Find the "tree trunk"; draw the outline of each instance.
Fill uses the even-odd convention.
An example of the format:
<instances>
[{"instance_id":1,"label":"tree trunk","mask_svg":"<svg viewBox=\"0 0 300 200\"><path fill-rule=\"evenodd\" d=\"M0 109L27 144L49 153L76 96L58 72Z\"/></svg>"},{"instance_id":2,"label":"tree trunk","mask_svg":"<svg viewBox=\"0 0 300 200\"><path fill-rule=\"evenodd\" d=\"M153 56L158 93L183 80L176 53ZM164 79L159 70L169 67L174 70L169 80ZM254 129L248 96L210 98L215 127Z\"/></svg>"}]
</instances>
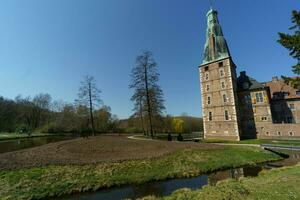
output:
<instances>
[{"instance_id":1,"label":"tree trunk","mask_svg":"<svg viewBox=\"0 0 300 200\"><path fill-rule=\"evenodd\" d=\"M147 64L145 64L144 67L145 84L146 90L147 107L149 117L150 133L150 134L153 139L153 133L152 118L152 112L150 102L149 90L148 85L148 79L147 68Z\"/></svg>"},{"instance_id":2,"label":"tree trunk","mask_svg":"<svg viewBox=\"0 0 300 200\"><path fill-rule=\"evenodd\" d=\"M93 108L92 100L91 87L91 83L88 84L89 88L88 87L89 91L89 97L90 109L90 113L92 128L92 135L95 136L95 130L94 123Z\"/></svg>"},{"instance_id":3,"label":"tree trunk","mask_svg":"<svg viewBox=\"0 0 300 200\"><path fill-rule=\"evenodd\" d=\"M143 100L139 99L140 109L140 116L142 128L143 134L146 135L145 129L144 126L143 114L142 105L142 101Z\"/></svg>"}]
</instances>

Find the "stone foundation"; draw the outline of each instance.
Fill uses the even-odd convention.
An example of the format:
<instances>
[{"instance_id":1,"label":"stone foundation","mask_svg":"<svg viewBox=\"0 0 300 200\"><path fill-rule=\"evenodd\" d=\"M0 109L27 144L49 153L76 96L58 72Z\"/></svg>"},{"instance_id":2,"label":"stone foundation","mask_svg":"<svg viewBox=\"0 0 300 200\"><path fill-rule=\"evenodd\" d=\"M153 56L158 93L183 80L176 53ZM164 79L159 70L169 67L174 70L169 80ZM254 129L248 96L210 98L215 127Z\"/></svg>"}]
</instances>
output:
<instances>
[{"instance_id":1,"label":"stone foundation","mask_svg":"<svg viewBox=\"0 0 300 200\"><path fill-rule=\"evenodd\" d=\"M260 123L258 122L257 124L256 122L257 138L264 139L300 139L300 124L286 124L266 123L262 122Z\"/></svg>"}]
</instances>

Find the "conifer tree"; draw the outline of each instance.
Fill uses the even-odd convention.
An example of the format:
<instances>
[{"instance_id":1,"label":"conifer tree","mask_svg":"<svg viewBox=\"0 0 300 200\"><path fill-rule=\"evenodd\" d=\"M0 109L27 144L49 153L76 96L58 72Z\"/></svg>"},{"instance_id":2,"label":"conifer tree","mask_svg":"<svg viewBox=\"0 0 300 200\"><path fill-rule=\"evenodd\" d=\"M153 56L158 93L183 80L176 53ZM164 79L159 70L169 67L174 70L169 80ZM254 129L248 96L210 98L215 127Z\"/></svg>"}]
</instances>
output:
<instances>
[{"instance_id":1,"label":"conifer tree","mask_svg":"<svg viewBox=\"0 0 300 200\"><path fill-rule=\"evenodd\" d=\"M293 34L278 33L280 38L278 41L280 44L289 50L291 56L297 60L297 62L293 67L292 65L292 70L296 75L300 75L300 11L298 11L294 10L293 12L292 10L292 20L293 26L289 28L290 30L294 31ZM291 83L295 88L300 89L300 78L298 77L294 78L283 77L283 79L287 82Z\"/></svg>"}]
</instances>

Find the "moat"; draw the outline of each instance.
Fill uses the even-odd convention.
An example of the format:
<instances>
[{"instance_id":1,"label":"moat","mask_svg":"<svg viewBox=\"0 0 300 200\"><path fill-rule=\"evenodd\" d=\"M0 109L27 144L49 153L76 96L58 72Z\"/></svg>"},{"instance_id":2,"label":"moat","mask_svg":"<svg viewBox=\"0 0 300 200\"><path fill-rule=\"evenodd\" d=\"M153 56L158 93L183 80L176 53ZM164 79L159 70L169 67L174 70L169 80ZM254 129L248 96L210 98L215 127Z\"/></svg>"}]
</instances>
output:
<instances>
[{"instance_id":1,"label":"moat","mask_svg":"<svg viewBox=\"0 0 300 200\"><path fill-rule=\"evenodd\" d=\"M75 138L76 137L68 136L47 136L45 137L39 137L25 138L15 139L11 139L0 141L0 153L2 153L20 150L28 148L30 148L43 145L50 143L66 140Z\"/></svg>"},{"instance_id":2,"label":"moat","mask_svg":"<svg viewBox=\"0 0 300 200\"><path fill-rule=\"evenodd\" d=\"M244 167L225 170L221 170L213 173L202 175L197 177L180 179L172 179L170 180L153 182L139 185L132 185L119 187L115 187L108 189L104 189L97 192L78 194L73 196L65 197L60 198L60 200L96 200L103 199L108 200L135 199L150 195L161 196L166 196L179 189L184 188L197 189L201 188L206 185L215 185L219 181L231 178L237 179L241 177L254 177L258 175L262 170L267 170L280 167L287 166L292 166L300 162L300 151L284 151L291 156L290 157L280 161L274 162L270 162L262 164L258 164L254 166L246 166Z\"/></svg>"}]
</instances>

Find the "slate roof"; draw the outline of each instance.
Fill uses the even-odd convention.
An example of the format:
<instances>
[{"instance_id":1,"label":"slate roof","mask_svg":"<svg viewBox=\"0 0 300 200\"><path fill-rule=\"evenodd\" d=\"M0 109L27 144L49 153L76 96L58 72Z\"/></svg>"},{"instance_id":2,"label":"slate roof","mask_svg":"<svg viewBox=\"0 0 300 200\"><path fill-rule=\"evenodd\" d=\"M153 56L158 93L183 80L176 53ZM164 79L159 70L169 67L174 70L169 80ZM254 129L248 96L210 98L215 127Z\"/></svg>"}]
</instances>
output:
<instances>
[{"instance_id":1,"label":"slate roof","mask_svg":"<svg viewBox=\"0 0 300 200\"><path fill-rule=\"evenodd\" d=\"M240 76L237 78L237 82L239 91L254 90L259 89L263 89L266 87L261 83L259 82L255 79L247 75L246 76L246 72L241 72ZM248 82L249 86L250 87L246 88L243 87L245 82Z\"/></svg>"},{"instance_id":2,"label":"slate roof","mask_svg":"<svg viewBox=\"0 0 300 200\"><path fill-rule=\"evenodd\" d=\"M299 97L299 95L297 95L297 89L296 89L291 86L287 84L281 79L274 78L274 80L264 83L266 84L264 85L270 88L271 98L274 99L298 99ZM284 95L285 94L287 95Z\"/></svg>"}]
</instances>

